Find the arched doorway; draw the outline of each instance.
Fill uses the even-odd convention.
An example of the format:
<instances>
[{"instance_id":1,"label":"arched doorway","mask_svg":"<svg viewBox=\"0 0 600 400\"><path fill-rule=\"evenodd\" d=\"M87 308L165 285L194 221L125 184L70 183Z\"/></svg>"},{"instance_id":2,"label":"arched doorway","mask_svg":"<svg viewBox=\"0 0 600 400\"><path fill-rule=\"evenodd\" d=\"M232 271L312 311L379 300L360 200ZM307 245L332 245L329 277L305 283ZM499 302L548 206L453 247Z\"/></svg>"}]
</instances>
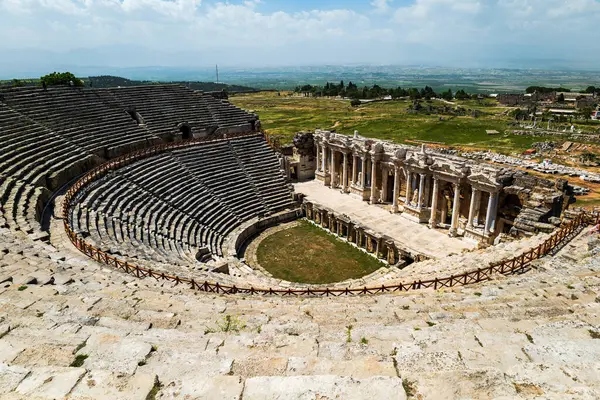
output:
<instances>
[{"instance_id":1,"label":"arched doorway","mask_svg":"<svg viewBox=\"0 0 600 400\"><path fill-rule=\"evenodd\" d=\"M186 124L181 124L179 128L181 133L182 133L182 139L187 140L185 139L190 139L193 137L192 134L192 130L190 126Z\"/></svg>"}]
</instances>

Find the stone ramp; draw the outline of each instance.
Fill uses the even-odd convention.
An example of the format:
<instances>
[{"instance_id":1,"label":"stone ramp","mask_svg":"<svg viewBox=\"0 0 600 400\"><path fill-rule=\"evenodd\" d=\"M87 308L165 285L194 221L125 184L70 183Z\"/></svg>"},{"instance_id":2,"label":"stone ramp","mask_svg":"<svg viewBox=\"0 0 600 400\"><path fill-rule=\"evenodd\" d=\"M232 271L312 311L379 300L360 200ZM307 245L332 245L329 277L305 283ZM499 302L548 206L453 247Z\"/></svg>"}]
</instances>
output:
<instances>
[{"instance_id":1,"label":"stone ramp","mask_svg":"<svg viewBox=\"0 0 600 400\"><path fill-rule=\"evenodd\" d=\"M374 231L388 235L398 242L401 248L408 250L412 253L423 254L431 258L442 258L454 253L455 254L475 248L477 244L457 238L451 238L447 234L416 223L402 217L398 214L392 214L380 207L372 206L356 197L333 190L316 181L295 183L295 191L306 195L309 200L329 208L340 214L345 214L354 220Z\"/></svg>"}]
</instances>

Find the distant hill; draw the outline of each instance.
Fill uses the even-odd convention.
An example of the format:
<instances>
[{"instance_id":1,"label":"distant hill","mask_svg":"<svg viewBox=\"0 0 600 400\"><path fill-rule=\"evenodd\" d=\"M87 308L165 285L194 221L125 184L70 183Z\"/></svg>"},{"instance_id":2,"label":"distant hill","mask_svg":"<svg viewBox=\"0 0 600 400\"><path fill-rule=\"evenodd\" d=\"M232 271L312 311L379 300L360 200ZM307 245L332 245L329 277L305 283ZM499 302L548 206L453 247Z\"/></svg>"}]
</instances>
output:
<instances>
[{"instance_id":1,"label":"distant hill","mask_svg":"<svg viewBox=\"0 0 600 400\"><path fill-rule=\"evenodd\" d=\"M95 76L84 78L85 86L90 86L97 88L136 86L142 85L163 84L167 82L131 80L122 77L106 75L108 76ZM253 92L258 90L252 87L237 85L230 85L222 83L204 82L198 82L177 81L167 83L181 84L187 86L191 89L205 91L205 92L226 90L226 91L231 93L236 92Z\"/></svg>"},{"instance_id":2,"label":"distant hill","mask_svg":"<svg viewBox=\"0 0 600 400\"><path fill-rule=\"evenodd\" d=\"M145 85L160 84L169 83L185 85L191 89L207 92L220 91L225 90L230 93L249 92L256 92L260 90L248 86L236 85L230 85L222 83L183 81L154 81L132 80L122 77L106 75L107 76L95 76L79 78L84 81L84 86L98 88L121 87ZM0 87L23 86L39 86L41 83L39 78L34 78L30 79L0 80Z\"/></svg>"}]
</instances>

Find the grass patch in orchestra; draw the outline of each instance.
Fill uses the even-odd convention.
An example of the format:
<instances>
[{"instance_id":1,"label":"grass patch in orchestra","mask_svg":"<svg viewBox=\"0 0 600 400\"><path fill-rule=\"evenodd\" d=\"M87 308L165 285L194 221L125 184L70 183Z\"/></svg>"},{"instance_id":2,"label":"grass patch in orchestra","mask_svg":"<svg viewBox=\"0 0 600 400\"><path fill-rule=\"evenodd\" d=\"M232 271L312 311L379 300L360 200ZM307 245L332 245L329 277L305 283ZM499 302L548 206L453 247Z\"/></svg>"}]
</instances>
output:
<instances>
[{"instance_id":1,"label":"grass patch in orchestra","mask_svg":"<svg viewBox=\"0 0 600 400\"><path fill-rule=\"evenodd\" d=\"M333 235L305 220L300 220L296 226L275 233L265 238L259 245L257 249L257 257L259 264L277 278L289 281L316 284L323 284L358 278L367 275L386 265L348 243L338 239Z\"/></svg>"}]
</instances>

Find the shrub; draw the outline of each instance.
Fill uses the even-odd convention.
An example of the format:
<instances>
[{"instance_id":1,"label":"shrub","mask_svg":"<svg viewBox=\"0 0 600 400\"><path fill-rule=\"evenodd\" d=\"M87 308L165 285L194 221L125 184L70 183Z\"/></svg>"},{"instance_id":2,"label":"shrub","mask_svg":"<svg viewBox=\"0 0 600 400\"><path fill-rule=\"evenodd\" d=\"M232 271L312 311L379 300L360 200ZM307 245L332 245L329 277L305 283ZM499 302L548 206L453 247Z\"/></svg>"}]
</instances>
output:
<instances>
[{"instance_id":1,"label":"shrub","mask_svg":"<svg viewBox=\"0 0 600 400\"><path fill-rule=\"evenodd\" d=\"M47 86L68 85L72 82L74 86L83 87L83 81L75 77L72 73L68 72L58 73L53 71L53 73L43 76L40 79L41 82Z\"/></svg>"}]
</instances>

